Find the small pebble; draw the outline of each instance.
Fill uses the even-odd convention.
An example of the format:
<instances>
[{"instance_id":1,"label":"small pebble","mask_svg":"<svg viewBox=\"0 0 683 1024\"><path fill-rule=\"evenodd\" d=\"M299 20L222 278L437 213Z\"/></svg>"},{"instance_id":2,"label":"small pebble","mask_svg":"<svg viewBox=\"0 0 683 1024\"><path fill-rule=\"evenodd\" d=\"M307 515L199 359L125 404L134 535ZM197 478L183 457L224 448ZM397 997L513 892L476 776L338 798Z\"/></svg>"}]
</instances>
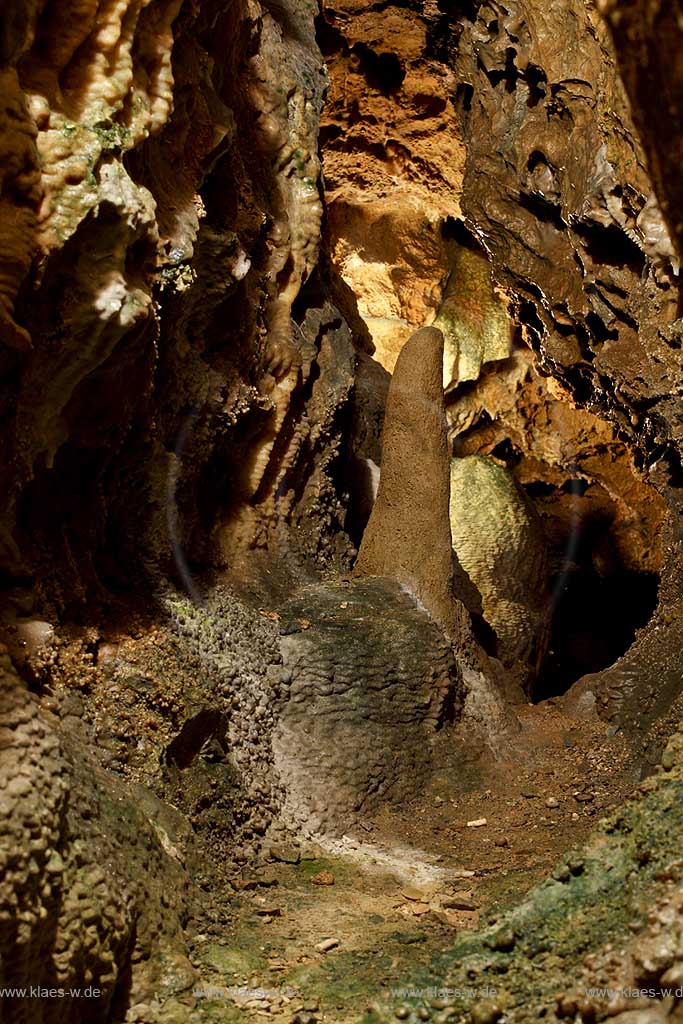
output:
<instances>
[{"instance_id":1,"label":"small pebble","mask_svg":"<svg viewBox=\"0 0 683 1024\"><path fill-rule=\"evenodd\" d=\"M555 808L559 807L559 800L556 798L551 796L546 799L545 803L546 807L551 808Z\"/></svg>"},{"instance_id":2,"label":"small pebble","mask_svg":"<svg viewBox=\"0 0 683 1024\"><path fill-rule=\"evenodd\" d=\"M446 897L442 900L442 904L445 909L450 909L468 911L476 911L479 907L479 903L467 894L455 894L454 896Z\"/></svg>"},{"instance_id":3,"label":"small pebble","mask_svg":"<svg viewBox=\"0 0 683 1024\"><path fill-rule=\"evenodd\" d=\"M333 873L328 870L323 870L311 878L311 882L316 885L323 886L330 886L334 884L335 880Z\"/></svg>"},{"instance_id":4,"label":"small pebble","mask_svg":"<svg viewBox=\"0 0 683 1024\"><path fill-rule=\"evenodd\" d=\"M474 1006L470 1012L471 1024L497 1024L502 1015L502 1011L497 1005L490 1003L479 1003Z\"/></svg>"},{"instance_id":5,"label":"small pebble","mask_svg":"<svg viewBox=\"0 0 683 1024\"><path fill-rule=\"evenodd\" d=\"M487 944L494 950L504 952L512 952L516 943L516 938L511 929L503 929L491 937Z\"/></svg>"},{"instance_id":6,"label":"small pebble","mask_svg":"<svg viewBox=\"0 0 683 1024\"><path fill-rule=\"evenodd\" d=\"M322 941L315 946L315 951L322 953L326 953L339 946L341 942L335 938L329 938Z\"/></svg>"},{"instance_id":7,"label":"small pebble","mask_svg":"<svg viewBox=\"0 0 683 1024\"><path fill-rule=\"evenodd\" d=\"M481 818L473 820L467 822L467 828L477 828L482 827L487 825L487 818Z\"/></svg>"}]
</instances>

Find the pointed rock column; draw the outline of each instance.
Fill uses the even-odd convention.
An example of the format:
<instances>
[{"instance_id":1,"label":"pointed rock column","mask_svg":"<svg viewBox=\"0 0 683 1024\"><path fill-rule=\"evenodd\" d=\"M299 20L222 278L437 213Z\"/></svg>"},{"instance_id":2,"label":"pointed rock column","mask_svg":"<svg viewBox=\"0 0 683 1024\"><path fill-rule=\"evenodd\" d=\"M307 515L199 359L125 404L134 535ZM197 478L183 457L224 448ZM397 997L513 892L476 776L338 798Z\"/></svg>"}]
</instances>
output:
<instances>
[{"instance_id":1,"label":"pointed rock column","mask_svg":"<svg viewBox=\"0 0 683 1024\"><path fill-rule=\"evenodd\" d=\"M383 435L381 473L377 498L363 538L354 572L355 576L380 576L396 580L423 606L454 643L470 633L467 612L454 595L455 569L449 518L450 468L443 386L443 334L435 328L425 327L412 336L400 352L389 388Z\"/></svg>"}]
</instances>

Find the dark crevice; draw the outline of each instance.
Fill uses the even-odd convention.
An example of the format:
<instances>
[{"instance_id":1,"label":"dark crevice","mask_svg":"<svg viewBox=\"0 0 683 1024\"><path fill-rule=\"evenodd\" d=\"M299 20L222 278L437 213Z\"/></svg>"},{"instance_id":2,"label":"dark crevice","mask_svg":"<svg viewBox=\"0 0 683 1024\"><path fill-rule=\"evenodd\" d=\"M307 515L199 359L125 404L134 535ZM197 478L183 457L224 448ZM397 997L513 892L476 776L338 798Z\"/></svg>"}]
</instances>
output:
<instances>
[{"instance_id":1,"label":"dark crevice","mask_svg":"<svg viewBox=\"0 0 683 1024\"><path fill-rule=\"evenodd\" d=\"M323 15L319 14L315 20L316 41L324 57L327 58L337 53L348 53L348 45L342 32Z\"/></svg>"},{"instance_id":2,"label":"dark crevice","mask_svg":"<svg viewBox=\"0 0 683 1024\"><path fill-rule=\"evenodd\" d=\"M580 367L572 366L564 369L564 376L575 400L581 405L587 405L594 399L594 386L592 376Z\"/></svg>"},{"instance_id":3,"label":"dark crevice","mask_svg":"<svg viewBox=\"0 0 683 1024\"><path fill-rule=\"evenodd\" d=\"M600 345L609 340L617 340L619 336L618 330L615 327L610 329L596 313L590 313L586 315L586 323L590 330L597 344Z\"/></svg>"},{"instance_id":4,"label":"dark crevice","mask_svg":"<svg viewBox=\"0 0 683 1024\"><path fill-rule=\"evenodd\" d=\"M476 3L475 0L438 0L437 7L440 12L455 20L463 18L473 23L476 21L478 11L481 3Z\"/></svg>"},{"instance_id":5,"label":"dark crevice","mask_svg":"<svg viewBox=\"0 0 683 1024\"><path fill-rule=\"evenodd\" d=\"M519 198L519 203L522 208L533 214L534 217L542 223L552 225L557 231L562 232L566 231L567 225L562 216L561 209L559 205L537 194L522 193Z\"/></svg>"},{"instance_id":6,"label":"dark crevice","mask_svg":"<svg viewBox=\"0 0 683 1024\"><path fill-rule=\"evenodd\" d=\"M637 244L617 225L581 224L573 224L573 230L582 240L586 252L594 264L609 266L628 267L640 276L646 267L646 256Z\"/></svg>"},{"instance_id":7,"label":"dark crevice","mask_svg":"<svg viewBox=\"0 0 683 1024\"><path fill-rule=\"evenodd\" d=\"M601 302L614 314L614 317L632 329L637 331L639 327L638 321L619 306L615 305L603 294L601 289L596 285L588 285L585 288L586 294L591 294L596 295ZM610 333L610 337L618 337L618 331L614 330ZM586 319L588 323L588 319L596 314L589 314Z\"/></svg>"},{"instance_id":8,"label":"dark crevice","mask_svg":"<svg viewBox=\"0 0 683 1024\"><path fill-rule=\"evenodd\" d=\"M520 455L513 446L512 441L508 438L506 438L497 444L490 452L491 457L498 459L504 462L508 468L513 466L520 460Z\"/></svg>"},{"instance_id":9,"label":"dark crevice","mask_svg":"<svg viewBox=\"0 0 683 1024\"><path fill-rule=\"evenodd\" d=\"M547 78L545 73L541 68L530 64L526 70L525 77L529 90L528 106L531 108L537 106L540 101L546 97L547 93Z\"/></svg>"},{"instance_id":10,"label":"dark crevice","mask_svg":"<svg viewBox=\"0 0 683 1024\"><path fill-rule=\"evenodd\" d=\"M401 87L406 73L398 56L392 52L385 52L377 53L364 43L356 43L352 48L351 52L358 61L360 70L371 87L387 95L395 92Z\"/></svg>"},{"instance_id":11,"label":"dark crevice","mask_svg":"<svg viewBox=\"0 0 683 1024\"><path fill-rule=\"evenodd\" d=\"M484 250L477 236L469 229L464 221L460 218L446 217L442 224L442 235L444 239L456 242L459 246L483 254Z\"/></svg>"},{"instance_id":12,"label":"dark crevice","mask_svg":"<svg viewBox=\"0 0 683 1024\"><path fill-rule=\"evenodd\" d=\"M474 97L474 89L472 85L468 83L462 82L457 85L454 104L456 108L467 113L471 110L473 95Z\"/></svg>"},{"instance_id":13,"label":"dark crevice","mask_svg":"<svg viewBox=\"0 0 683 1024\"><path fill-rule=\"evenodd\" d=\"M549 652L534 687L533 700L537 702L565 693L573 683L583 676L606 669L621 657L633 643L637 630L647 625L656 607L659 582L657 574L617 570L604 578L581 558L551 580L552 604L552 626Z\"/></svg>"},{"instance_id":14,"label":"dark crevice","mask_svg":"<svg viewBox=\"0 0 683 1024\"><path fill-rule=\"evenodd\" d=\"M543 498L554 494L557 488L554 484L544 481L531 481L524 486L524 490L530 498Z\"/></svg>"},{"instance_id":15,"label":"dark crevice","mask_svg":"<svg viewBox=\"0 0 683 1024\"><path fill-rule=\"evenodd\" d=\"M206 743L215 740L222 751L227 752L227 719L223 714L213 709L205 709L185 721L180 732L171 742L166 749L166 763L182 770L188 767L200 753Z\"/></svg>"},{"instance_id":16,"label":"dark crevice","mask_svg":"<svg viewBox=\"0 0 683 1024\"><path fill-rule=\"evenodd\" d=\"M542 337L545 332L545 327L538 313L535 303L528 301L523 301L520 305L518 312L518 317L519 321L532 329L538 337Z\"/></svg>"}]
</instances>

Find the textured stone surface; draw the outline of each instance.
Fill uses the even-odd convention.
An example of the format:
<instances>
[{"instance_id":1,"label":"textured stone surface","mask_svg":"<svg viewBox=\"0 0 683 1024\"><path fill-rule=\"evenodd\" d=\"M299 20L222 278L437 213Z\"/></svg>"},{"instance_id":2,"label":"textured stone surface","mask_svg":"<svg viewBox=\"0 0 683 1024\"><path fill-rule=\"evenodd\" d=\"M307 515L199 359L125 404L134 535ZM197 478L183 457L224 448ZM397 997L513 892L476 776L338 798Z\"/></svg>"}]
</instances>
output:
<instances>
[{"instance_id":1,"label":"textured stone surface","mask_svg":"<svg viewBox=\"0 0 683 1024\"><path fill-rule=\"evenodd\" d=\"M443 331L445 340L444 363L444 386L448 391L460 382L477 380L484 364L505 360L510 355L514 329L504 296L496 291L493 284L491 265L485 254L462 245L452 245L452 267L434 325Z\"/></svg>"},{"instance_id":2,"label":"textured stone surface","mask_svg":"<svg viewBox=\"0 0 683 1024\"><path fill-rule=\"evenodd\" d=\"M683 92L681 88L683 69L680 46L682 8L679 0L663 3L656 0L600 0L598 7L611 29L617 52L621 74L631 102L631 110L647 154L649 172L659 199L659 204L680 261L683 250L683 225L680 219L683 202L680 175L683 140ZM665 239L667 232L659 227L659 234Z\"/></svg>"},{"instance_id":3,"label":"textured stone surface","mask_svg":"<svg viewBox=\"0 0 683 1024\"><path fill-rule=\"evenodd\" d=\"M576 405L569 393L552 379L539 376L530 350L519 346L508 361L484 372L474 388L453 393L447 409L450 439L457 455L484 454L503 460L519 484L528 491L542 517L549 542L553 569L556 573L568 557L572 531L584 533L596 524L602 524L601 534L610 533L603 546L597 538L593 559L600 571L607 574L615 561L628 570L655 573L662 569L662 528L668 504L638 466L633 454L613 424Z\"/></svg>"},{"instance_id":4,"label":"textured stone surface","mask_svg":"<svg viewBox=\"0 0 683 1024\"><path fill-rule=\"evenodd\" d=\"M539 519L531 503L506 469L489 458L479 456L451 459L450 523L454 550L459 562L480 594L483 615L496 634L496 655L506 667L517 667L523 677L536 672L545 654L547 645L548 609L546 544Z\"/></svg>"},{"instance_id":5,"label":"textured stone surface","mask_svg":"<svg viewBox=\"0 0 683 1024\"><path fill-rule=\"evenodd\" d=\"M437 730L460 716L464 693L462 679L449 644L431 620L395 583L384 580L360 580L351 585L303 586L284 610L284 617L310 625L283 638L282 647L287 683L287 698L273 739L279 776L288 781L284 817L310 830L334 833L386 801L403 800L419 790L430 773L432 747Z\"/></svg>"},{"instance_id":6,"label":"textured stone surface","mask_svg":"<svg viewBox=\"0 0 683 1024\"><path fill-rule=\"evenodd\" d=\"M329 479L326 445L334 452L339 426L328 409L328 429L314 426L301 412L315 375L332 374L326 397L343 405L344 389L316 325L302 328L307 303L292 304L316 265L321 217L317 131L326 77L313 32L313 10L298 0L285 5L149 2L83 0L75 15L69 2L15 4L3 24L1 136L3 148L0 290L3 452L0 469L4 501L0 515L0 572L24 583L37 575L37 589L63 607L168 566L180 551L208 563L224 563L237 545L262 544L296 516L294 505L310 503L313 519L344 516ZM301 450L309 445L316 457L316 483L309 483ZM41 519L46 504L57 510L56 523Z\"/></svg>"},{"instance_id":7,"label":"textured stone surface","mask_svg":"<svg viewBox=\"0 0 683 1024\"><path fill-rule=\"evenodd\" d=\"M426 21L413 9L390 3L381 14L356 0L324 5L320 39L330 72L331 88L321 128L332 255L343 277L353 289L377 349L377 359L391 372L404 341L418 328L434 319L451 269L451 244L442 231L442 219L460 215L459 195L465 156L452 99L456 84L450 69L432 59Z\"/></svg>"},{"instance_id":8,"label":"textured stone surface","mask_svg":"<svg viewBox=\"0 0 683 1024\"><path fill-rule=\"evenodd\" d=\"M382 442L382 463L378 494L362 543L354 575L381 576L396 580L423 606L453 641L459 640L466 628L466 612L455 596L455 564L452 552L448 514L449 486L449 466L442 380L443 336L436 328L424 328L412 337L402 349L389 387Z\"/></svg>"},{"instance_id":9,"label":"textured stone surface","mask_svg":"<svg viewBox=\"0 0 683 1024\"><path fill-rule=\"evenodd\" d=\"M651 1024L679 1019L681 964L683 953L680 919L682 884L680 857L682 736L679 729L673 734L656 775L644 782L625 803L599 824L584 847L566 852L553 874L520 902L477 931L459 933L446 955L401 982L414 990L405 1019L415 1021L427 1001L422 994L433 988L435 975L444 991L444 1001L454 1019L491 1020L484 1012L493 1002L512 1024L524 1024L535 1019L603 1022L623 1019L624 1024ZM365 1024L390 1024L401 997L392 1005L367 1013ZM491 987L496 993L489 997L482 990Z\"/></svg>"},{"instance_id":10,"label":"textured stone surface","mask_svg":"<svg viewBox=\"0 0 683 1024\"><path fill-rule=\"evenodd\" d=\"M14 672L6 654L2 652L2 788L2 821L0 907L0 973L3 987L34 986L51 989L92 986L100 993L89 998L18 996L1 999L3 1021L104 1021L116 1014L121 1020L129 1008L159 999L167 1005L149 1020L179 1020L182 1009L176 998L188 995L195 974L186 956L181 926L187 914L188 878L181 866L165 853L153 828L138 810L125 786L104 773L83 745L82 737L39 708L39 703Z\"/></svg>"}]
</instances>

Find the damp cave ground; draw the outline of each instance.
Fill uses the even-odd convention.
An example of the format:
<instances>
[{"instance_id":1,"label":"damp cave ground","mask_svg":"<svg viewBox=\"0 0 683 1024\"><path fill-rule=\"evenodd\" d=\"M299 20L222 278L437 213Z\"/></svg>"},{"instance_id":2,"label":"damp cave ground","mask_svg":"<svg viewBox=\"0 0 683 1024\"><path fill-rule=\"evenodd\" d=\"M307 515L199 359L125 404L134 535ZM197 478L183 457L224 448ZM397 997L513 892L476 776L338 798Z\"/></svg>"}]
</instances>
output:
<instances>
[{"instance_id":1,"label":"damp cave ground","mask_svg":"<svg viewBox=\"0 0 683 1024\"><path fill-rule=\"evenodd\" d=\"M215 986L265 993L261 1008L268 1019L290 1023L293 1009L316 1011L337 1024L356 1022L371 1008L401 1001L398 990L416 976L428 976L435 989L445 985L437 964L459 936L491 921L549 875L562 856L583 842L599 820L624 799L637 781L626 739L594 719L578 721L567 716L560 701L552 698L517 708L522 729L502 761L464 748L450 736L443 734L440 767L426 792L403 806L387 805L325 849L301 842L299 863L273 863L245 870L224 892L207 894L207 925L192 938L192 958L207 990ZM245 1021L244 1011L222 999L216 1001L217 1021ZM336 943L325 953L315 948L328 939ZM229 923L226 927L210 923L218 917Z\"/></svg>"}]
</instances>

